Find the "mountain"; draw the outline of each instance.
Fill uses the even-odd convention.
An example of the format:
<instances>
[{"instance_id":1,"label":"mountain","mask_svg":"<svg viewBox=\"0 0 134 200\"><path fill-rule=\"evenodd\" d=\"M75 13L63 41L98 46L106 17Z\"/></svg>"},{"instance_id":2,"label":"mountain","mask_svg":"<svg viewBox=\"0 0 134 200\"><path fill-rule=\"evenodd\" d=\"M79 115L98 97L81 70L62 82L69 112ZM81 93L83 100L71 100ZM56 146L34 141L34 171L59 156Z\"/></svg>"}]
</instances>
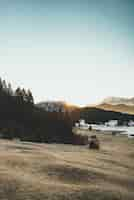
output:
<instances>
[{"instance_id":1,"label":"mountain","mask_svg":"<svg viewBox=\"0 0 134 200\"><path fill-rule=\"evenodd\" d=\"M119 104L114 105L105 103L103 103L101 104L96 106L96 108L98 108L106 110L119 112L123 113L134 114L134 105Z\"/></svg>"},{"instance_id":2,"label":"mountain","mask_svg":"<svg viewBox=\"0 0 134 200\"><path fill-rule=\"evenodd\" d=\"M41 102L35 105L38 107L43 109L48 112L65 112L65 104L66 106L65 102L59 101L48 101L44 102Z\"/></svg>"},{"instance_id":3,"label":"mountain","mask_svg":"<svg viewBox=\"0 0 134 200\"><path fill-rule=\"evenodd\" d=\"M134 114L134 97L132 98L115 97L114 97L110 97L106 98L102 101L103 102L95 106L97 108L103 109L105 110L119 112L123 113Z\"/></svg>"},{"instance_id":4,"label":"mountain","mask_svg":"<svg viewBox=\"0 0 134 200\"><path fill-rule=\"evenodd\" d=\"M74 105L69 104L63 101L44 101L46 102L41 102L36 104L37 107L40 108L41 108L48 112L64 112L62 113L68 112L72 112L77 109L78 109L78 107Z\"/></svg>"},{"instance_id":5,"label":"mountain","mask_svg":"<svg viewBox=\"0 0 134 200\"><path fill-rule=\"evenodd\" d=\"M108 97L104 99L101 104L105 104L116 105L121 105L119 104L123 105L122 104L129 106L134 106L134 97L130 98L116 97Z\"/></svg>"}]
</instances>

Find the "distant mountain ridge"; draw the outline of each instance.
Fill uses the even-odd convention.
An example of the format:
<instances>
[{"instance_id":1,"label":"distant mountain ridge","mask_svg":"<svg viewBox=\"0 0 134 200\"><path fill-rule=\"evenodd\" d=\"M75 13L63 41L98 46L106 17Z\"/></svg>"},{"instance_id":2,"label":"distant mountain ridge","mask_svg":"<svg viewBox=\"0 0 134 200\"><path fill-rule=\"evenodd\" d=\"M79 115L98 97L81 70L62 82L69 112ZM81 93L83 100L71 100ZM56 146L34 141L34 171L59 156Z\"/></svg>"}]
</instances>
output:
<instances>
[{"instance_id":1,"label":"distant mountain ridge","mask_svg":"<svg viewBox=\"0 0 134 200\"><path fill-rule=\"evenodd\" d=\"M125 105L130 106L134 106L134 97L130 98L118 97L108 97L106 98L100 103L103 104L118 105L122 104Z\"/></svg>"},{"instance_id":2,"label":"distant mountain ridge","mask_svg":"<svg viewBox=\"0 0 134 200\"><path fill-rule=\"evenodd\" d=\"M113 111L117 112L126 113L134 115L134 98L130 98L112 97L108 97L103 100L101 104L91 106L91 105L87 107L93 107L101 109L108 111ZM43 102L38 103L35 105L39 108L41 108L45 111L50 112L60 112L64 113L67 112L69 113L77 111L78 112L76 113L81 112L79 111L83 109L74 105L69 104L63 101L45 101Z\"/></svg>"},{"instance_id":3,"label":"distant mountain ridge","mask_svg":"<svg viewBox=\"0 0 134 200\"><path fill-rule=\"evenodd\" d=\"M134 114L134 106L132 105L118 104L115 105L104 103L97 105L96 108L105 109L103 110L112 111L119 112L123 113Z\"/></svg>"},{"instance_id":4,"label":"distant mountain ridge","mask_svg":"<svg viewBox=\"0 0 134 200\"><path fill-rule=\"evenodd\" d=\"M62 101L44 101L46 102L41 102L36 104L36 106L43 109L48 112L64 112L62 113L69 111L67 112L71 112L73 111L77 108L78 108L77 106L68 104L66 102Z\"/></svg>"},{"instance_id":5,"label":"distant mountain ridge","mask_svg":"<svg viewBox=\"0 0 134 200\"><path fill-rule=\"evenodd\" d=\"M36 106L45 110L46 111L51 112L55 112L53 111L58 112L65 112L65 102L59 101L47 101L45 102L41 102L37 104L36 105Z\"/></svg>"}]
</instances>

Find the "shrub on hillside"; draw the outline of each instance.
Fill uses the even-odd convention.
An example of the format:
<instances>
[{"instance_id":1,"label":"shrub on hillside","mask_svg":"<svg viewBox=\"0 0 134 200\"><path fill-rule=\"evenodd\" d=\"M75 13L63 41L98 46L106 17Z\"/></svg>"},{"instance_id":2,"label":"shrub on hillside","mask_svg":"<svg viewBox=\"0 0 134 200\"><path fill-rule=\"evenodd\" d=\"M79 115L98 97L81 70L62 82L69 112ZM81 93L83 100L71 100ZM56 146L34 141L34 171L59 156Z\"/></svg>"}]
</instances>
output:
<instances>
[{"instance_id":1,"label":"shrub on hillside","mask_svg":"<svg viewBox=\"0 0 134 200\"><path fill-rule=\"evenodd\" d=\"M93 135L90 137L89 144L89 149L100 149L100 143L97 137L95 136L97 135Z\"/></svg>"}]
</instances>

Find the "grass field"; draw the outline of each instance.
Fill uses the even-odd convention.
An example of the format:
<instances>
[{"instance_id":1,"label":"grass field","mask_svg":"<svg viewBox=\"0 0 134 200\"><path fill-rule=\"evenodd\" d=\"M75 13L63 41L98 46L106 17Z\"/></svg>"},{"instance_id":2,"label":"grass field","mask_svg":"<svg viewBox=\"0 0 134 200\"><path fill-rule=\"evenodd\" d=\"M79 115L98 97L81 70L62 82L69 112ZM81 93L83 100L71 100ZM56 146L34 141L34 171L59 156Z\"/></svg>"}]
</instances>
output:
<instances>
[{"instance_id":1,"label":"grass field","mask_svg":"<svg viewBox=\"0 0 134 200\"><path fill-rule=\"evenodd\" d=\"M93 150L89 150L87 146L79 146L56 144L38 144L25 142L2 140L0 140L0 200L130 200L128 199L134 200L134 140L129 139L125 136L114 136L102 134L99 134L99 138L101 143L101 147L100 151Z\"/></svg>"}]
</instances>

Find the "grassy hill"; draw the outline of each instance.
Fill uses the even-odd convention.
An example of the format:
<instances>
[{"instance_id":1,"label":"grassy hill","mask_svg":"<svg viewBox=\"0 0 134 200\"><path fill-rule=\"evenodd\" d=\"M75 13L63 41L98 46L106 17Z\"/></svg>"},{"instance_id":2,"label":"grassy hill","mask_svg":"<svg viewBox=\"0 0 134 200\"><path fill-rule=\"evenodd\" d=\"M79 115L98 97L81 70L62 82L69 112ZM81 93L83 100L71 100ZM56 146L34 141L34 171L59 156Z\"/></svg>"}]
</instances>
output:
<instances>
[{"instance_id":1,"label":"grassy hill","mask_svg":"<svg viewBox=\"0 0 134 200\"><path fill-rule=\"evenodd\" d=\"M87 146L78 146L59 144L43 144L24 142L16 141L0 140L0 199L3 200L45 200L43 199L52 200L125 200L134 200L134 192L133 188L134 184L134 141L124 136L120 136L114 137L110 135L99 134L99 138L101 143L101 151L89 150Z\"/></svg>"}]
</instances>

